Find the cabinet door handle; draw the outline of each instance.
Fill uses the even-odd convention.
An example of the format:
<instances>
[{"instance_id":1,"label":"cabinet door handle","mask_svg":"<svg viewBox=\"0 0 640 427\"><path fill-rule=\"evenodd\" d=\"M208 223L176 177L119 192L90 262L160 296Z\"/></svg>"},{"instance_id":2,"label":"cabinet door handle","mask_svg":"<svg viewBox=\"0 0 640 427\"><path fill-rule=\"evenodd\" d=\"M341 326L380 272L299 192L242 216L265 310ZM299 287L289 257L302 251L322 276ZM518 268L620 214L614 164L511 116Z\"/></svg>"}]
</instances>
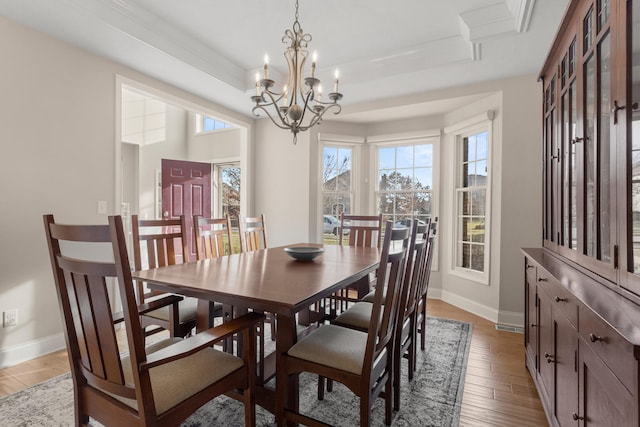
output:
<instances>
[{"instance_id":1,"label":"cabinet door handle","mask_svg":"<svg viewBox=\"0 0 640 427\"><path fill-rule=\"evenodd\" d=\"M546 359L547 363L553 363L554 361L553 355L550 354L545 352L544 355L544 356Z\"/></svg>"},{"instance_id":2,"label":"cabinet door handle","mask_svg":"<svg viewBox=\"0 0 640 427\"><path fill-rule=\"evenodd\" d=\"M615 100L613 106L611 109L611 111L613 115L614 120L614 124L618 124L618 114L617 116L618 111L626 109L626 106L619 106ZM632 103L632 110L637 110L638 106L638 103L634 103L633 105Z\"/></svg>"},{"instance_id":3,"label":"cabinet door handle","mask_svg":"<svg viewBox=\"0 0 640 427\"><path fill-rule=\"evenodd\" d=\"M534 328L538 326L534 323L531 323L530 326Z\"/></svg>"},{"instance_id":4,"label":"cabinet door handle","mask_svg":"<svg viewBox=\"0 0 640 427\"><path fill-rule=\"evenodd\" d=\"M606 341L606 338L604 337L598 336L592 333L590 335L589 333L589 338L592 343L594 343L598 341L602 341L602 342Z\"/></svg>"},{"instance_id":5,"label":"cabinet door handle","mask_svg":"<svg viewBox=\"0 0 640 427\"><path fill-rule=\"evenodd\" d=\"M573 420L584 420L584 417L579 416L578 414L574 412L572 415Z\"/></svg>"},{"instance_id":6,"label":"cabinet door handle","mask_svg":"<svg viewBox=\"0 0 640 427\"><path fill-rule=\"evenodd\" d=\"M577 137L571 140L571 144L574 144L579 143L584 141L584 138L582 137Z\"/></svg>"},{"instance_id":7,"label":"cabinet door handle","mask_svg":"<svg viewBox=\"0 0 640 427\"><path fill-rule=\"evenodd\" d=\"M549 279L543 277L540 277L537 279L539 282L546 281Z\"/></svg>"},{"instance_id":8,"label":"cabinet door handle","mask_svg":"<svg viewBox=\"0 0 640 427\"><path fill-rule=\"evenodd\" d=\"M554 302L566 302L567 300L567 298L562 298L558 296L555 296L554 300L556 301Z\"/></svg>"},{"instance_id":9,"label":"cabinet door handle","mask_svg":"<svg viewBox=\"0 0 640 427\"><path fill-rule=\"evenodd\" d=\"M526 267L527 269L534 268L534 266L532 265L527 265Z\"/></svg>"}]
</instances>

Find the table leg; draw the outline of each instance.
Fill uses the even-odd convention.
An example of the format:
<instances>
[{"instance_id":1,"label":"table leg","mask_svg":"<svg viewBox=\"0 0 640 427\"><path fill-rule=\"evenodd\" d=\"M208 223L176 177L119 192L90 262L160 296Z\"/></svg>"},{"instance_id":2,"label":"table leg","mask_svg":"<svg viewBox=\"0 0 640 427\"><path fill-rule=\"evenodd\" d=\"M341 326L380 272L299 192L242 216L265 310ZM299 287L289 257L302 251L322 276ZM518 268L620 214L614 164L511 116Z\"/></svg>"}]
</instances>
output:
<instances>
[{"instance_id":1,"label":"table leg","mask_svg":"<svg viewBox=\"0 0 640 427\"><path fill-rule=\"evenodd\" d=\"M196 332L198 333L206 330L211 327L211 312L213 303L206 300L198 299L197 305L196 320Z\"/></svg>"},{"instance_id":2,"label":"table leg","mask_svg":"<svg viewBox=\"0 0 640 427\"><path fill-rule=\"evenodd\" d=\"M287 378L284 369L284 358L280 356L288 351L297 342L297 333L295 317L284 316L279 314L277 317L276 362L276 419L279 426L285 425L282 421L285 407L297 411L299 407L299 398L298 394L299 388L299 381L297 375ZM295 426L295 423L289 421L286 425Z\"/></svg>"},{"instance_id":3,"label":"table leg","mask_svg":"<svg viewBox=\"0 0 640 427\"><path fill-rule=\"evenodd\" d=\"M359 301L361 299L370 292L370 286L369 275L367 275L355 282L355 283L351 286L357 290L357 297Z\"/></svg>"}]
</instances>

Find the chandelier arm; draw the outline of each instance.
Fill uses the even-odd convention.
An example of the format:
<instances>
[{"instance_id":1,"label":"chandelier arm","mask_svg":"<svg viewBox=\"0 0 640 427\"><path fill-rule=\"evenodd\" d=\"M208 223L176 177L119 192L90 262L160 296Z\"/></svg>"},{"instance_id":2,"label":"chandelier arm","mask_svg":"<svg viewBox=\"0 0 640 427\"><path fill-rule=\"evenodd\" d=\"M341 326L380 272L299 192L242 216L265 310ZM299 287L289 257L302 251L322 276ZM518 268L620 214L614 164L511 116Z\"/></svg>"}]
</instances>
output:
<instances>
[{"instance_id":1,"label":"chandelier arm","mask_svg":"<svg viewBox=\"0 0 640 427\"><path fill-rule=\"evenodd\" d=\"M312 127L316 124L321 121L325 113L329 111L330 110L337 108L338 110L333 114L338 114L341 110L341 106L338 104L330 104L332 105L324 109L319 113L316 113L314 117L310 122L308 125L299 127L301 131L305 131Z\"/></svg>"},{"instance_id":2,"label":"chandelier arm","mask_svg":"<svg viewBox=\"0 0 640 427\"><path fill-rule=\"evenodd\" d=\"M280 116L284 125L277 122L269 111L262 105L257 105L253 107L252 112L254 116L259 117L259 116L256 112L256 110L262 110L270 119L276 126L282 129L289 130L291 130L292 127L284 119Z\"/></svg>"}]
</instances>

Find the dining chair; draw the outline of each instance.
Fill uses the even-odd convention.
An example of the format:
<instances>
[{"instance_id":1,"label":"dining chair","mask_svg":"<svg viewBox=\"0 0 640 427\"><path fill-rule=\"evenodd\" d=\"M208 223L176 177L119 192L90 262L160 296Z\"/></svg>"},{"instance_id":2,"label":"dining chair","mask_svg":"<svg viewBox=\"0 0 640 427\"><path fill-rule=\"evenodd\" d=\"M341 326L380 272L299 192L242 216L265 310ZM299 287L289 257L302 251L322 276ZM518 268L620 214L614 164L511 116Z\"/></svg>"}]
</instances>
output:
<instances>
[{"instance_id":1,"label":"dining chair","mask_svg":"<svg viewBox=\"0 0 640 427\"><path fill-rule=\"evenodd\" d=\"M210 259L233 254L232 228L230 219L227 215L223 218L211 218L193 215L193 230L195 246L196 260ZM223 304L210 301L198 300L198 304L205 304L205 312L207 304L210 315L209 327L213 326L215 317L223 317Z\"/></svg>"},{"instance_id":2,"label":"dining chair","mask_svg":"<svg viewBox=\"0 0 640 427\"><path fill-rule=\"evenodd\" d=\"M234 253L233 246L231 220L226 214L224 218L208 218L197 215L193 215L193 221L194 239L196 251L196 260L216 258L220 256L229 255Z\"/></svg>"},{"instance_id":3,"label":"dining chair","mask_svg":"<svg viewBox=\"0 0 640 427\"><path fill-rule=\"evenodd\" d=\"M256 421L254 381L255 358L254 325L262 319L261 315L254 312L186 339L167 337L145 348L145 338L140 320L140 310L148 310L155 302L138 305L135 294L127 252L121 216L109 216L107 225L64 225L56 223L52 215L44 215L44 224L59 305L64 321L64 329L74 388L75 426L89 425L89 416L104 425L177 426L205 403L224 393L241 401L244 405L245 426L254 426ZM212 344L240 332L245 338L242 358L213 349ZM119 327L124 323L128 353L122 353L118 345ZM114 315L111 307L122 304L123 313ZM96 261L96 254L110 259L106 261Z\"/></svg>"},{"instance_id":4,"label":"dining chair","mask_svg":"<svg viewBox=\"0 0 640 427\"><path fill-rule=\"evenodd\" d=\"M435 237L437 230L437 224L438 218L436 217L431 223L429 228L428 239L426 254L426 261L424 266L424 270L422 274L416 309L418 332L421 336L420 341L421 350L425 351L426 345L426 336L427 300L431 271L433 258L435 250Z\"/></svg>"},{"instance_id":5,"label":"dining chair","mask_svg":"<svg viewBox=\"0 0 640 427\"><path fill-rule=\"evenodd\" d=\"M258 217L246 217L238 216L238 223L240 239L241 252L250 252L268 248L267 237L266 223L264 214L262 214Z\"/></svg>"},{"instance_id":6,"label":"dining chair","mask_svg":"<svg viewBox=\"0 0 640 427\"><path fill-rule=\"evenodd\" d=\"M397 322L394 333L394 350L393 362L394 368L393 383L394 394L393 405L396 412L400 407L401 362L403 358L408 358L408 378L412 381L416 363L416 333L417 327L415 311L418 290L425 257L426 241L423 234L419 240L417 240L419 228L424 231L424 227L419 227L418 221L409 221L408 226L411 231L407 251L407 256L398 306L399 313L397 317ZM353 305L335 319L331 323L341 326L365 331L370 321L376 291L374 290L359 302ZM319 383L319 392L321 396L325 388ZM400 233L402 229L394 229L391 234ZM406 247L406 239L402 247ZM329 383L328 390L332 389Z\"/></svg>"},{"instance_id":7,"label":"dining chair","mask_svg":"<svg viewBox=\"0 0 640 427\"><path fill-rule=\"evenodd\" d=\"M241 252L252 252L267 249L267 229L264 213L256 217L248 217L238 216L238 226L240 237L240 244ZM265 322L270 325L271 340L275 342L276 334L276 321L275 316L271 313L265 312ZM260 343L259 350L259 360L264 362L264 344L265 336L264 331L261 327L258 332L259 336L258 338ZM259 364L259 377L263 379L264 369L264 363Z\"/></svg>"},{"instance_id":8,"label":"dining chair","mask_svg":"<svg viewBox=\"0 0 640 427\"><path fill-rule=\"evenodd\" d=\"M324 324L300 340L285 353L281 354L282 359L276 383L284 385L279 390L276 407L276 417L279 426L284 426L287 421L309 425L325 425L295 409L298 399L287 400L288 387L292 385L297 387L298 382L294 380L303 372L307 372L342 383L352 391L359 399L360 426L370 426L371 410L376 398L383 395L385 402L385 424L390 426L392 411L392 369L393 333L398 313L397 305L399 301L405 260L407 250L400 250L390 254L391 233L392 223L387 221L380 260L379 273L377 277L376 292L371 318L366 332L331 324ZM298 395L298 390L293 394Z\"/></svg>"},{"instance_id":9,"label":"dining chair","mask_svg":"<svg viewBox=\"0 0 640 427\"><path fill-rule=\"evenodd\" d=\"M374 215L347 215L340 212L339 218L338 245L358 247L374 247L379 248L382 234L382 214ZM361 295L357 297L350 296L355 293L362 294L368 292L372 284L375 283L375 275L370 276L368 282L365 277L358 283L337 292L329 297L325 302L328 309L327 316L329 320L334 318L348 307L350 303L356 303Z\"/></svg>"},{"instance_id":10,"label":"dining chair","mask_svg":"<svg viewBox=\"0 0 640 427\"><path fill-rule=\"evenodd\" d=\"M181 263L183 255L188 253L186 234L186 225L184 215L177 219L142 220L136 215L132 215L132 226L134 261L134 269L138 271ZM171 336L184 337L190 334L196 324L198 299L186 297L179 303L177 314L165 307L161 309L147 313L141 317L141 323L148 335L167 329ZM141 304L160 296L166 295L166 293L148 289L144 281L136 280L135 284L137 301Z\"/></svg>"}]
</instances>

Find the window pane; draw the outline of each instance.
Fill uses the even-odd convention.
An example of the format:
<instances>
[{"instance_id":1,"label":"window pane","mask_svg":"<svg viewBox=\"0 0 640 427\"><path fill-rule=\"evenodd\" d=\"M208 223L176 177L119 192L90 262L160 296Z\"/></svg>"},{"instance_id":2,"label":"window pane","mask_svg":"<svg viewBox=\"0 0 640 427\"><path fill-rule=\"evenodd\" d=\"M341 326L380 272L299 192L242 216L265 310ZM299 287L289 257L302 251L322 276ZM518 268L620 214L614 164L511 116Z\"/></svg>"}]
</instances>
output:
<instances>
[{"instance_id":1,"label":"window pane","mask_svg":"<svg viewBox=\"0 0 640 427\"><path fill-rule=\"evenodd\" d=\"M415 193L414 215L431 216L432 209L431 206L431 193Z\"/></svg>"},{"instance_id":2,"label":"window pane","mask_svg":"<svg viewBox=\"0 0 640 427\"><path fill-rule=\"evenodd\" d=\"M482 189L478 189L480 190L475 190L471 192L471 213L476 216L484 216L485 214L487 201L486 198L486 190Z\"/></svg>"},{"instance_id":3,"label":"window pane","mask_svg":"<svg viewBox=\"0 0 640 427\"><path fill-rule=\"evenodd\" d=\"M610 68L610 34L608 33L602 39L599 46L600 74L600 92L599 96L601 105L600 112L600 119L598 128L600 136L599 141L600 161L600 181L598 194L600 198L600 217L598 221L600 230L600 259L606 262L611 262L611 236L610 193L610 133L616 129L604 124L610 124L611 75Z\"/></svg>"},{"instance_id":4,"label":"window pane","mask_svg":"<svg viewBox=\"0 0 640 427\"><path fill-rule=\"evenodd\" d=\"M391 169L395 168L395 148L379 148L379 165L378 169Z\"/></svg>"},{"instance_id":5,"label":"window pane","mask_svg":"<svg viewBox=\"0 0 640 427\"><path fill-rule=\"evenodd\" d=\"M465 215L471 215L472 211L471 202L471 196L470 192L466 191L460 193L462 198L462 202L461 200L462 206L462 214Z\"/></svg>"},{"instance_id":6,"label":"window pane","mask_svg":"<svg viewBox=\"0 0 640 427\"><path fill-rule=\"evenodd\" d=\"M405 147L396 147L396 168L409 168L413 167L414 163L413 158L413 146L409 146Z\"/></svg>"},{"instance_id":7,"label":"window pane","mask_svg":"<svg viewBox=\"0 0 640 427\"><path fill-rule=\"evenodd\" d=\"M483 160L476 162L476 185L479 186L485 186L487 185L486 180L486 178L488 174L488 169L487 162L486 160Z\"/></svg>"},{"instance_id":8,"label":"window pane","mask_svg":"<svg viewBox=\"0 0 640 427\"><path fill-rule=\"evenodd\" d=\"M484 218L479 218L475 217L477 218L472 218L471 225L472 223L472 228L470 231L471 241L478 243L485 243L485 222Z\"/></svg>"},{"instance_id":9,"label":"window pane","mask_svg":"<svg viewBox=\"0 0 640 427\"><path fill-rule=\"evenodd\" d=\"M484 246L480 245L471 245L471 264L470 269L481 272L484 271Z\"/></svg>"},{"instance_id":10,"label":"window pane","mask_svg":"<svg viewBox=\"0 0 640 427\"><path fill-rule=\"evenodd\" d=\"M432 172L432 168L416 168L414 171L414 189L430 189L433 187Z\"/></svg>"},{"instance_id":11,"label":"window pane","mask_svg":"<svg viewBox=\"0 0 640 427\"><path fill-rule=\"evenodd\" d=\"M414 147L415 151L415 166L418 167L424 167L422 166L428 167L433 166L433 146L429 144L429 145L424 144L422 145L418 145Z\"/></svg>"},{"instance_id":12,"label":"window pane","mask_svg":"<svg viewBox=\"0 0 640 427\"><path fill-rule=\"evenodd\" d=\"M464 183L465 183L464 187L472 187L476 185L476 173L475 169L476 167L476 163L474 162L470 162L472 163L465 164L464 167L465 174L464 179Z\"/></svg>"},{"instance_id":13,"label":"window pane","mask_svg":"<svg viewBox=\"0 0 640 427\"><path fill-rule=\"evenodd\" d=\"M466 150L466 156L465 160L472 161L476 160L477 159L476 154L476 137L475 135L467 138Z\"/></svg>"},{"instance_id":14,"label":"window pane","mask_svg":"<svg viewBox=\"0 0 640 427\"><path fill-rule=\"evenodd\" d=\"M476 159L480 160L481 159L487 159L488 157L487 153L488 139L488 132L483 132L476 135Z\"/></svg>"},{"instance_id":15,"label":"window pane","mask_svg":"<svg viewBox=\"0 0 640 427\"><path fill-rule=\"evenodd\" d=\"M463 242L467 242L471 241L471 230L472 226L471 219L468 217L463 217L462 220L461 239Z\"/></svg>"},{"instance_id":16,"label":"window pane","mask_svg":"<svg viewBox=\"0 0 640 427\"><path fill-rule=\"evenodd\" d=\"M378 198L378 211L384 215L387 214L394 214L394 200L395 198L393 194L387 193L382 193Z\"/></svg>"}]
</instances>

